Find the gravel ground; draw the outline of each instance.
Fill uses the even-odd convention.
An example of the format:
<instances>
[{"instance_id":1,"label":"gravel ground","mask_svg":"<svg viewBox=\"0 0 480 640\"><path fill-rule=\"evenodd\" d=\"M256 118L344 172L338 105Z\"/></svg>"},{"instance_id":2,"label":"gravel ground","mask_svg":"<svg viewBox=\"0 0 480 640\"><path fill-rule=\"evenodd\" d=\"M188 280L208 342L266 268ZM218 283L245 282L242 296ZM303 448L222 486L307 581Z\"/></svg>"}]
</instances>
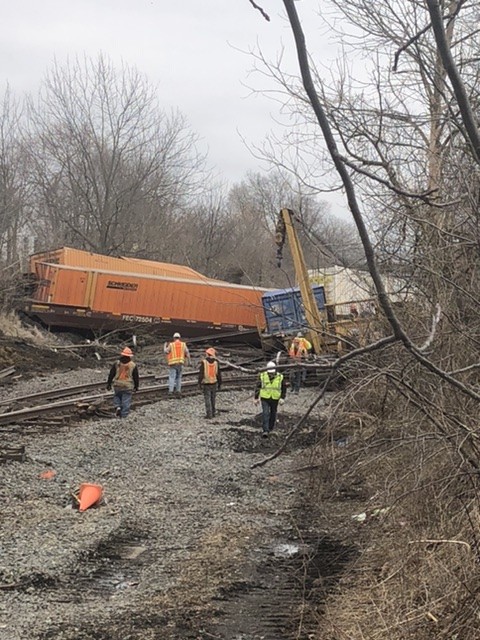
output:
<instances>
[{"instance_id":1,"label":"gravel ground","mask_svg":"<svg viewBox=\"0 0 480 640\"><path fill-rule=\"evenodd\" d=\"M261 438L256 408L248 391L222 391L218 397L219 416L210 422L204 419L203 396L187 397L177 400L161 400L133 411L127 419L94 420L33 434L2 432L2 441L26 446L27 461L0 464L0 640L90 639L209 638L246 638L233 628L214 636L204 631L214 622L219 597L248 582L248 565L296 539L290 513L303 491L292 468L302 462L301 448L311 433L306 429L284 455L267 465L251 471L251 465L275 450L294 420L314 397L314 392L305 388L298 396L290 396L281 411L279 430L268 439ZM48 374L5 390L4 397L90 381L104 380L105 370L85 370ZM102 484L105 496L103 503L82 513L75 509L73 497L82 481ZM39 474L51 468L56 472L54 479L42 479ZM320 420L324 407L315 409L313 419ZM256 611L246 612L245 617L258 615Z\"/></svg>"}]
</instances>

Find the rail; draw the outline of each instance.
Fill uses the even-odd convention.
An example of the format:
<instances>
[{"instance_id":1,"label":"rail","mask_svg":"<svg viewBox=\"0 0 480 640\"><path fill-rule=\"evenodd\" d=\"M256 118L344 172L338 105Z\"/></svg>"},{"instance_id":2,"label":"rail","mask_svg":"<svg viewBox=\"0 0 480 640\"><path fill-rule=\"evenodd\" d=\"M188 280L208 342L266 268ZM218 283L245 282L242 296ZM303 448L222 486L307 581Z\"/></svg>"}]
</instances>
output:
<instances>
[{"instance_id":1,"label":"rail","mask_svg":"<svg viewBox=\"0 0 480 640\"><path fill-rule=\"evenodd\" d=\"M50 395L46 399L45 394L56 394L60 397L70 391L70 398L46 404L42 404L31 407L27 407L6 412L0 414L0 425L4 426L23 422L52 414L56 414L66 417L74 410L76 414L82 416L102 414L103 404L111 400L112 392L106 392L99 394L78 397L78 388L84 388L89 385L80 385L76 387L68 387L43 394L36 394L37 398L41 397L42 400L51 399ZM140 388L135 394L135 406L139 406L161 400L165 397L168 390L168 384L154 384ZM250 387L252 383L252 376L245 375L241 376L230 375L223 378L222 386L240 387L248 382ZM182 396L197 395L199 392L197 380L185 381L182 387ZM104 387L105 382L97 384ZM103 415L110 415L106 413L103 408Z\"/></svg>"},{"instance_id":2,"label":"rail","mask_svg":"<svg viewBox=\"0 0 480 640\"><path fill-rule=\"evenodd\" d=\"M31 403L36 400L53 400L57 398L61 398L67 396L78 395L96 389L105 387L105 381L100 382L86 383L87 384L73 386L47 391L40 392L22 396L17 396L13 398L1 400L0 402L0 406L13 406L27 402ZM157 379L156 375L149 375L140 377L141 383Z\"/></svg>"}]
</instances>

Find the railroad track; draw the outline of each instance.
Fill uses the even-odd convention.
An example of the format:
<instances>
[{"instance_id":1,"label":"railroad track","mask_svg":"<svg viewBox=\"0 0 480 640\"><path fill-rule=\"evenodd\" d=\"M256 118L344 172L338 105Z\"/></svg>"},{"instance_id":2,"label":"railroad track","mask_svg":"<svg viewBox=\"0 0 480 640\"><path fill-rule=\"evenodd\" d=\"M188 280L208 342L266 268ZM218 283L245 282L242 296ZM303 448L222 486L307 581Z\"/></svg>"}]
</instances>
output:
<instances>
[{"instance_id":1,"label":"railroad track","mask_svg":"<svg viewBox=\"0 0 480 640\"><path fill-rule=\"evenodd\" d=\"M11 410L0 413L0 426L40 422L55 424L77 418L112 415L111 404L112 392L105 392L87 395L81 395L90 390L105 388L105 382L100 382L57 389L3 401L0 404L9 407L19 403L28 401L30 406ZM167 398L168 386L165 382L143 386L135 393L134 408ZM224 375L222 387L241 387L247 385L251 387L255 378L251 375L231 375ZM200 393L196 379L184 381L182 385L182 396L196 395ZM167 375L157 379L154 375L142 377L141 381L155 382L162 379L167 380ZM197 376L197 372L189 372L185 376ZM33 399L41 402L32 406Z\"/></svg>"},{"instance_id":2,"label":"railroad track","mask_svg":"<svg viewBox=\"0 0 480 640\"><path fill-rule=\"evenodd\" d=\"M55 400L61 398L81 395L98 389L105 388L105 381L73 386L21 396L4 400L0 400L0 413L3 407L12 407L19 408L26 404L30 405L34 402L40 401L42 402ZM158 378L153 374L151 375L143 376L139 379L142 384L153 381Z\"/></svg>"}]
</instances>

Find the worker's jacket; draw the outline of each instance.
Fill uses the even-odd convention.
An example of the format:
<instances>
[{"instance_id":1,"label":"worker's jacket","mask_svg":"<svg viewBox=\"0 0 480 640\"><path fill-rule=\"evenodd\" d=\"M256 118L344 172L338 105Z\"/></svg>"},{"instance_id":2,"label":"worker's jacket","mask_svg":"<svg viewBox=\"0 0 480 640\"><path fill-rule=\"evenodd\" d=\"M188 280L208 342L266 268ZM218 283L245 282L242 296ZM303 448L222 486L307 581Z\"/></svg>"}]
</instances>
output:
<instances>
[{"instance_id":1,"label":"worker's jacket","mask_svg":"<svg viewBox=\"0 0 480 640\"><path fill-rule=\"evenodd\" d=\"M136 367L135 363L131 361L127 363L121 363L120 361L115 364L115 374L113 380L113 384L114 388L118 388L122 389L133 390L135 386L133 375L133 372Z\"/></svg>"},{"instance_id":2,"label":"worker's jacket","mask_svg":"<svg viewBox=\"0 0 480 640\"><path fill-rule=\"evenodd\" d=\"M200 373L199 380L200 384L211 384L220 383L220 377L219 366L218 361L214 360L210 361L207 359L202 360Z\"/></svg>"},{"instance_id":3,"label":"worker's jacket","mask_svg":"<svg viewBox=\"0 0 480 640\"><path fill-rule=\"evenodd\" d=\"M300 344L301 344L303 349L307 352L311 350L312 349L312 345L307 339L302 337L303 338L299 338Z\"/></svg>"},{"instance_id":4,"label":"worker's jacket","mask_svg":"<svg viewBox=\"0 0 480 640\"><path fill-rule=\"evenodd\" d=\"M308 356L308 351L304 343L303 339L295 339L292 343L289 349L289 355L292 359L299 360L304 359Z\"/></svg>"},{"instance_id":5,"label":"worker's jacket","mask_svg":"<svg viewBox=\"0 0 480 640\"><path fill-rule=\"evenodd\" d=\"M280 399L282 395L282 389L283 375L277 372L274 377L270 378L269 372L262 372L260 375L260 380L261 386L259 394L260 398L276 400Z\"/></svg>"},{"instance_id":6,"label":"worker's jacket","mask_svg":"<svg viewBox=\"0 0 480 640\"><path fill-rule=\"evenodd\" d=\"M169 344L167 355L167 359L168 365L179 364L183 364L188 354L188 350L185 343L179 340L175 340Z\"/></svg>"}]
</instances>

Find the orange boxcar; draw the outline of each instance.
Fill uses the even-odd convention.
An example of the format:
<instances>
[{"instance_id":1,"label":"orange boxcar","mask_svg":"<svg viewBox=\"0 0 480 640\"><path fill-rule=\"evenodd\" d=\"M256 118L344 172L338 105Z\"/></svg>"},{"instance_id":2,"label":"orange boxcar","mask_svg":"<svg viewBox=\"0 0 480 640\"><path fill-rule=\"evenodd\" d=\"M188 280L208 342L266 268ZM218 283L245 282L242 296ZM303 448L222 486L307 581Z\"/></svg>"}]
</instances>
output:
<instances>
[{"instance_id":1,"label":"orange boxcar","mask_svg":"<svg viewBox=\"0 0 480 640\"><path fill-rule=\"evenodd\" d=\"M190 336L222 331L238 332L264 328L265 320L262 304L262 296L267 289L232 284L202 277L191 279L131 272L86 268L41 262L37 260L35 264L37 283L35 293L25 310L48 325L102 330L131 325L147 324L170 330L175 328Z\"/></svg>"},{"instance_id":2,"label":"orange boxcar","mask_svg":"<svg viewBox=\"0 0 480 640\"><path fill-rule=\"evenodd\" d=\"M113 257L68 247L64 247L53 250L34 254L30 256L29 265L30 274L36 275L38 265L42 263L55 264L90 269L100 269L108 271L115 271L147 274L192 279L208 280L205 276L186 266L128 257Z\"/></svg>"}]
</instances>

